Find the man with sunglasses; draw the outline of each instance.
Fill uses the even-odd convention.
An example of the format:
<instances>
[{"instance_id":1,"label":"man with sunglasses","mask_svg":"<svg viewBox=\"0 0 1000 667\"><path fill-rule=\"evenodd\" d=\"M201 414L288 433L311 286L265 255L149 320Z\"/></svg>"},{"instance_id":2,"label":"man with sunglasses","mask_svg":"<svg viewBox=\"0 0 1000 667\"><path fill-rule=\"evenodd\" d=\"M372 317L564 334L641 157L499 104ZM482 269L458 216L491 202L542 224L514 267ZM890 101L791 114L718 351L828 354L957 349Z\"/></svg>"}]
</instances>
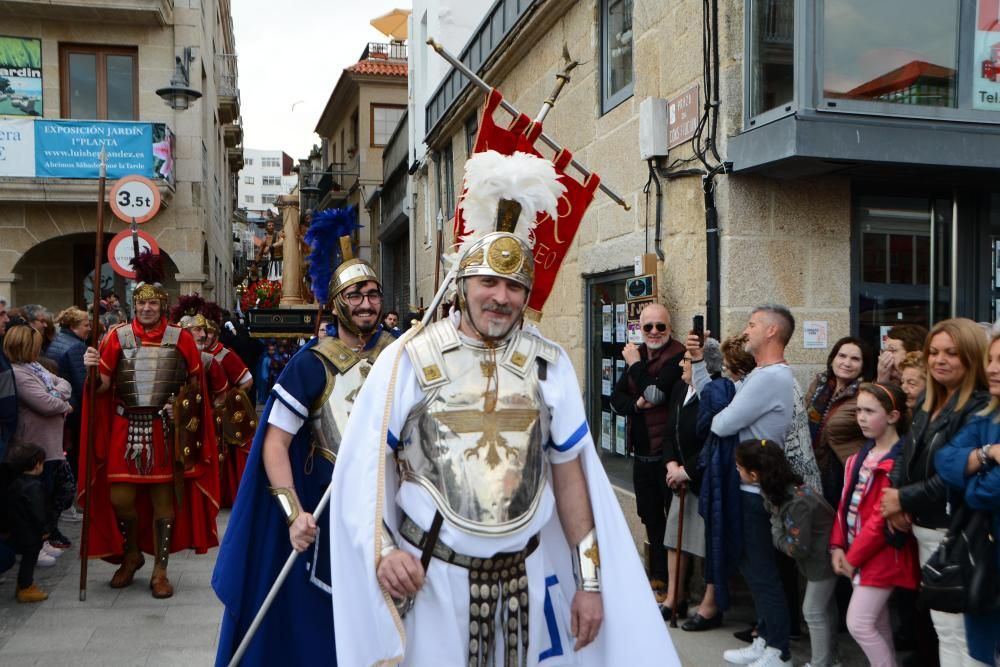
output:
<instances>
[{"instance_id":1,"label":"man with sunglasses","mask_svg":"<svg viewBox=\"0 0 1000 667\"><path fill-rule=\"evenodd\" d=\"M226 606L218 649L217 664L228 664L292 549L303 552L257 631L241 664L303 664L330 653L333 624L330 581L329 532L317 527L313 512L331 479L341 439L356 398L376 358L396 337L380 328L383 299L380 282L372 267L361 259L349 259L338 266L331 280L329 308L336 322L326 327L326 336L314 338L301 348L284 368L271 391L250 451L213 577L213 588Z\"/></svg>"},{"instance_id":2,"label":"man with sunglasses","mask_svg":"<svg viewBox=\"0 0 1000 667\"><path fill-rule=\"evenodd\" d=\"M640 325L644 341L643 345L625 344L622 354L628 368L618 381L612 394L611 403L615 412L628 418L629 449L634 453L633 480L638 514L646 529L649 546L648 574L659 603L665 603L668 577L667 556L664 546L664 536L672 494L666 483L663 455L667 415L666 399L681 376L680 360L684 357L685 347L671 337L671 320L669 312L663 305L654 303L645 307L640 314Z\"/></svg>"}]
</instances>

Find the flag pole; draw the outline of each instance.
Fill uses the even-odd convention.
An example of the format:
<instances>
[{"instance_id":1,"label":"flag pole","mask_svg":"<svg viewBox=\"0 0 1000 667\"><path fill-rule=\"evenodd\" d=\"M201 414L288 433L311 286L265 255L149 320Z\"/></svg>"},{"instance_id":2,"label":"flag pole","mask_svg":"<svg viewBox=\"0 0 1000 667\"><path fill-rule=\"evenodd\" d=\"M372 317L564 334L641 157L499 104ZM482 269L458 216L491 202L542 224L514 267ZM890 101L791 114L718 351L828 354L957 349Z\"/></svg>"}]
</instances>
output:
<instances>
[{"instance_id":1,"label":"flag pole","mask_svg":"<svg viewBox=\"0 0 1000 667\"><path fill-rule=\"evenodd\" d=\"M94 451L96 434L94 420L97 391L100 382L99 367L93 366L88 371L87 441L86 462L86 475L84 481L84 500L81 545L80 549L81 564L79 588L79 601L86 601L88 568L89 528L91 520L91 500L95 461ZM91 328L90 345L97 350L100 330L100 299L104 226L107 151L102 143L99 177L97 221L95 237L94 271L92 283Z\"/></svg>"},{"instance_id":2,"label":"flag pole","mask_svg":"<svg viewBox=\"0 0 1000 667\"><path fill-rule=\"evenodd\" d=\"M463 63L446 50L442 45L432 38L428 38L426 43L431 47L457 70L465 76L475 85L487 93L494 89ZM610 198L626 210L630 210L629 204L613 190L601 182L598 187ZM540 132L539 139L551 149L557 153L563 150L562 146L544 132ZM569 163L575 168L586 178L593 172L574 158ZM505 99L501 98L500 106L514 117L520 116L520 112ZM543 105L543 113L539 114L542 119L554 104L549 104Z\"/></svg>"}]
</instances>

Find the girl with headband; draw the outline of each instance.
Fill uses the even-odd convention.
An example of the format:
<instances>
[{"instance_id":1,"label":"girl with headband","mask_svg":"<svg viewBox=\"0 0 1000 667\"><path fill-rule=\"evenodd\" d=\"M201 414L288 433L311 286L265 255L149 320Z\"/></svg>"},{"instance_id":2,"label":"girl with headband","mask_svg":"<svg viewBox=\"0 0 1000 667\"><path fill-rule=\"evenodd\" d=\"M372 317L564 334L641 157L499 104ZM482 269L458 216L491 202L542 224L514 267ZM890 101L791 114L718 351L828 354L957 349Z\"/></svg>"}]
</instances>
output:
<instances>
[{"instance_id":1,"label":"girl with headband","mask_svg":"<svg viewBox=\"0 0 1000 667\"><path fill-rule=\"evenodd\" d=\"M849 578L855 587L847 613L847 627L873 667L896 667L888 604L893 588L915 589L919 580L915 541L909 533L902 534L887 526L879 505L883 490L890 486L889 476L909 427L906 396L897 385L865 383L858 388L857 422L868 440L859 452L847 460L844 486L830 540L831 561L834 572Z\"/></svg>"}]
</instances>

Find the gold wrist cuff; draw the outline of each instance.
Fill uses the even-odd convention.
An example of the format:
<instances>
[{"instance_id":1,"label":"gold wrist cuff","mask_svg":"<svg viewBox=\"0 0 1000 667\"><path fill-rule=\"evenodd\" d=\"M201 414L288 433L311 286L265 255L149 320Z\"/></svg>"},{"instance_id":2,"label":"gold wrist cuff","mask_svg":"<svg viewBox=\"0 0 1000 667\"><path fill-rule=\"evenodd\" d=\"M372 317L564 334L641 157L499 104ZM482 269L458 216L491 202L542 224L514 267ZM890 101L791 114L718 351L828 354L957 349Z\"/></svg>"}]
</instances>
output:
<instances>
[{"instance_id":1,"label":"gold wrist cuff","mask_svg":"<svg viewBox=\"0 0 1000 667\"><path fill-rule=\"evenodd\" d=\"M291 526L300 513L300 508L291 489L284 487L277 488L272 486L270 490L286 520L286 525Z\"/></svg>"},{"instance_id":2,"label":"gold wrist cuff","mask_svg":"<svg viewBox=\"0 0 1000 667\"><path fill-rule=\"evenodd\" d=\"M600 558L595 529L591 529L572 551L572 560L574 576L576 581L577 590L589 592L601 592L600 571Z\"/></svg>"}]
</instances>

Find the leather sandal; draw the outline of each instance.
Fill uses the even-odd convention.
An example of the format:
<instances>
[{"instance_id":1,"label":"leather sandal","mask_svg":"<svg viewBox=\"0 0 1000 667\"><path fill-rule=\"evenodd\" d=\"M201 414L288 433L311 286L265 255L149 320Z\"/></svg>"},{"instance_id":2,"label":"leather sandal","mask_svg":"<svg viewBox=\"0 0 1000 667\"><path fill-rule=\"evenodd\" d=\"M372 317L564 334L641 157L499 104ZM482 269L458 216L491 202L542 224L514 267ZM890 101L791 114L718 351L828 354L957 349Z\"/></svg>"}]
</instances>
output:
<instances>
[{"instance_id":1,"label":"leather sandal","mask_svg":"<svg viewBox=\"0 0 1000 667\"><path fill-rule=\"evenodd\" d=\"M124 560L114 574L110 582L111 587L117 589L128 587L133 583L135 572L144 566L145 560L141 554L138 554L137 558L126 555Z\"/></svg>"},{"instance_id":2,"label":"leather sandal","mask_svg":"<svg viewBox=\"0 0 1000 667\"><path fill-rule=\"evenodd\" d=\"M172 585L165 574L153 574L150 580L150 588L152 592L152 597L159 599L164 599L172 597L174 590Z\"/></svg>"}]
</instances>

